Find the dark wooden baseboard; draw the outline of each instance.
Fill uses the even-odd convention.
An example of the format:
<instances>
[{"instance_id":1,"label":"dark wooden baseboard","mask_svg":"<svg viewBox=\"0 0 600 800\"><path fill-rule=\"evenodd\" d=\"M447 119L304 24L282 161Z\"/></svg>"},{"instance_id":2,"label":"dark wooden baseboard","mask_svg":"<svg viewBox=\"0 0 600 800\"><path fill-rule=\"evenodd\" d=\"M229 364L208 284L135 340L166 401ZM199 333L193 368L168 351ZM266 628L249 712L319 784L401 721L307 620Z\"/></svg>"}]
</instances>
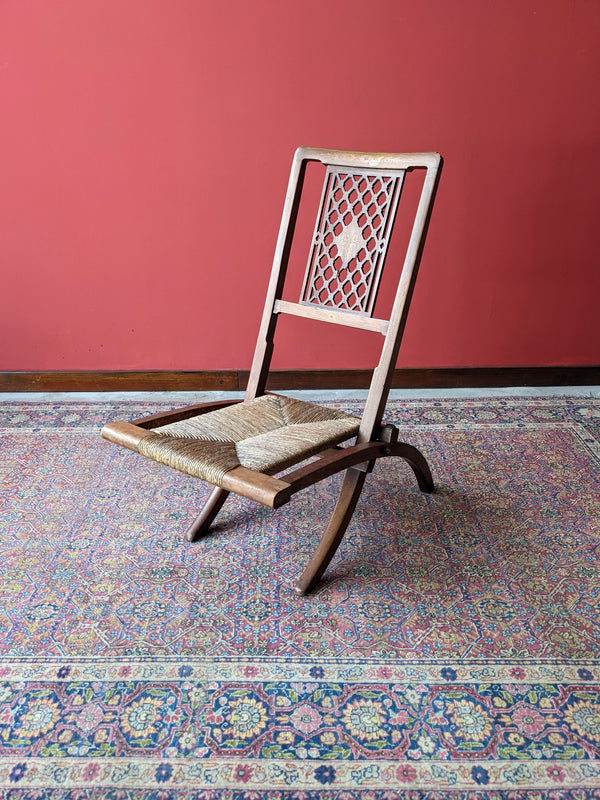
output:
<instances>
[{"instance_id":1,"label":"dark wooden baseboard","mask_svg":"<svg viewBox=\"0 0 600 800\"><path fill-rule=\"evenodd\" d=\"M0 392L91 392L114 391L237 391L245 389L249 371L227 370L223 371L30 371L0 372ZM565 386L600 385L600 366L547 366L543 367L514 367L399 369L394 372L393 388L466 388L544 386ZM274 390L299 389L364 389L369 387L371 370L285 370L272 372L268 386Z\"/></svg>"}]
</instances>

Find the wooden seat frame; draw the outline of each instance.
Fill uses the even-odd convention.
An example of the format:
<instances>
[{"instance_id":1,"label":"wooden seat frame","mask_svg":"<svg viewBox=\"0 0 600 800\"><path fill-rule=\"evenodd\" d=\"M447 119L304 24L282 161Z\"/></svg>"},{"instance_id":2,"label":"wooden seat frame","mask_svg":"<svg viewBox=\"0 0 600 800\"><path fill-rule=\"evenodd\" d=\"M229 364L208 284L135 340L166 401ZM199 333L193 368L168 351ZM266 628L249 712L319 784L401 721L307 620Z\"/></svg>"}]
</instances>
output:
<instances>
[{"instance_id":1,"label":"wooden seat frame","mask_svg":"<svg viewBox=\"0 0 600 800\"><path fill-rule=\"evenodd\" d=\"M384 336L380 360L374 372L355 444L327 449L319 454L317 459L279 477L255 471L240 465L225 474L221 487L214 488L201 513L188 529L186 537L190 542L207 532L231 491L275 509L287 503L299 491L341 471L346 473L336 507L315 551L294 589L300 594L306 594L315 588L341 542L353 514L367 475L380 457L400 457L410 465L423 492L433 492L434 485L426 459L415 447L398 441L398 429L392 425L381 425L431 213L442 165L442 157L438 153L404 154L360 153L301 147L295 151L262 321L244 400L232 400L196 405L139 419L132 423L118 422L107 424L102 432L103 437L137 452L139 442L155 428L202 414L239 402L245 402L265 394L277 321L280 314L289 314L378 332ZM282 299L283 290L307 165L310 161L317 161L340 174L372 176L398 174L400 184L395 203L399 197L405 172L416 170L426 171L399 282L389 319L375 319L371 314L378 288L376 278L369 310L361 313L335 306L335 301L321 304L304 300L295 304ZM393 224L396 211L395 204L390 213L389 228ZM385 258L385 248L381 246L380 268ZM309 262L305 279L306 288L311 266Z\"/></svg>"}]
</instances>

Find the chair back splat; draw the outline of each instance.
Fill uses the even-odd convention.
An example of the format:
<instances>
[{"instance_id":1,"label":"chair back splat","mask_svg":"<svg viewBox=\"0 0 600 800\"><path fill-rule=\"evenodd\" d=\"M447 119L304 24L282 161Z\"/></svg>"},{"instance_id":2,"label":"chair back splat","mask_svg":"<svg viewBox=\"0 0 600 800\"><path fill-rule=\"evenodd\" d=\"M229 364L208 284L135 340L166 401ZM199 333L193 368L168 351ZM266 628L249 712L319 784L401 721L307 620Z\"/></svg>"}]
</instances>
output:
<instances>
[{"instance_id":1,"label":"chair back splat","mask_svg":"<svg viewBox=\"0 0 600 800\"><path fill-rule=\"evenodd\" d=\"M361 153L301 147L294 156L263 315L244 400L201 404L129 422L111 422L102 429L103 438L215 485L199 517L191 525L186 534L190 542L207 531L231 491L273 508L286 504L295 493L341 470L346 472L337 506L310 562L298 579L295 590L302 595L315 588L339 545L354 511L367 474L380 457L399 456L411 466L422 491L433 492L431 473L423 455L411 445L399 442L396 427L381 425L443 161L437 153L403 154ZM278 318L282 313L375 332L384 335L379 364L375 367L362 418L299 400L265 393ZM398 213L406 173L418 170L425 172L391 311L384 318L374 316L386 255ZM297 302L282 299L308 162L322 162L325 176L300 296ZM314 456L319 458L275 478L276 474ZM340 443L356 438L353 445L340 447Z\"/></svg>"}]
</instances>

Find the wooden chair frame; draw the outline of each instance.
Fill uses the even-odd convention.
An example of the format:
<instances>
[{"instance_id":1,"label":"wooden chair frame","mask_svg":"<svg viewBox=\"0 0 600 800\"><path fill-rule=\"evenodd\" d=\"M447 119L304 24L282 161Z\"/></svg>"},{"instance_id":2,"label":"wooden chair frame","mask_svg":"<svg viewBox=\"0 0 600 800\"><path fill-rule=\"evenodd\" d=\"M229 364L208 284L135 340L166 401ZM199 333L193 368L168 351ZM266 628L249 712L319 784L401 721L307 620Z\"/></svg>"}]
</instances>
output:
<instances>
[{"instance_id":1,"label":"wooden chair frame","mask_svg":"<svg viewBox=\"0 0 600 800\"><path fill-rule=\"evenodd\" d=\"M315 588L337 549L352 517L366 478L379 457L402 457L411 467L423 492L431 492L435 488L427 462L415 447L398 441L398 429L391 425L382 425L382 420L405 324L410 300L424 244L442 165L442 157L438 153L406 154L359 153L301 147L295 152L259 335L244 400L200 404L136 420L132 423L118 422L107 424L102 432L103 437L137 452L139 442L155 428L202 414L239 402L246 402L265 394L278 317L284 313L378 332L384 336L380 359L374 372L355 444L344 447L329 448L317 455L318 459L277 477L252 470L240 465L225 474L222 485L213 490L200 514L187 531L186 539L193 541L208 530L229 494L233 492L273 508L283 506L299 491L341 471L346 473L337 505L314 553L295 587L298 594L305 594ZM372 318L373 297L370 308L365 314L303 301L295 304L282 299L283 290L307 165L311 161L319 161L329 169L362 170L374 175L396 173L403 179L405 171L426 170L401 274L389 320ZM391 225L396 212L395 206L391 212Z\"/></svg>"}]
</instances>

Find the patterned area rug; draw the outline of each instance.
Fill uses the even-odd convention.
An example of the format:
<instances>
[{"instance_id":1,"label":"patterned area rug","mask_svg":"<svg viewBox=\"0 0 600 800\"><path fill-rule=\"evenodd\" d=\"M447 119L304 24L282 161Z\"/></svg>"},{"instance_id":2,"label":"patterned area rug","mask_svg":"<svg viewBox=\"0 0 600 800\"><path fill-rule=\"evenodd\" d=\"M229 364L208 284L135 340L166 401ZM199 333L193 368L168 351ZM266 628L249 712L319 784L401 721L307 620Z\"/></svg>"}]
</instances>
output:
<instances>
[{"instance_id":1,"label":"patterned area rug","mask_svg":"<svg viewBox=\"0 0 600 800\"><path fill-rule=\"evenodd\" d=\"M369 478L349 531L318 592L302 599L292 592L293 583L314 548L339 487L339 477L307 490L275 513L231 497L210 536L191 545L182 536L208 493L206 485L102 441L98 429L107 419L133 419L162 408L151 403L5 404L0 409L0 793L11 800L100 798L158 800L438 800L519 798L580 800L600 796L600 400L580 398L513 399L391 402L386 417L428 457L438 489L434 496L421 495L410 470L400 461L382 461ZM349 402L336 406L357 412L360 404Z\"/></svg>"}]
</instances>

